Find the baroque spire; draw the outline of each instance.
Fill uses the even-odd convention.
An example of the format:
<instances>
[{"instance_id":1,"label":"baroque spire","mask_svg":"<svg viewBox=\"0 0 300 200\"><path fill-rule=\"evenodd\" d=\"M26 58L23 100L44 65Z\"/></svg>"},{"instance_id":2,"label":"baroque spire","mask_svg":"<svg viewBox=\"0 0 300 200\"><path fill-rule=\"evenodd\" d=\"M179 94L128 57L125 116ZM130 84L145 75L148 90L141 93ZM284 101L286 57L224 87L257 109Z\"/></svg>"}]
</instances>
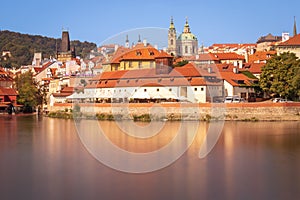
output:
<instances>
[{"instance_id":1,"label":"baroque spire","mask_svg":"<svg viewBox=\"0 0 300 200\"><path fill-rule=\"evenodd\" d=\"M171 20L169 29L175 29L175 28L173 20L173 16L171 16Z\"/></svg>"},{"instance_id":2,"label":"baroque spire","mask_svg":"<svg viewBox=\"0 0 300 200\"><path fill-rule=\"evenodd\" d=\"M297 34L296 20L296 17L294 15L294 25L293 32L293 36L296 36Z\"/></svg>"}]
</instances>

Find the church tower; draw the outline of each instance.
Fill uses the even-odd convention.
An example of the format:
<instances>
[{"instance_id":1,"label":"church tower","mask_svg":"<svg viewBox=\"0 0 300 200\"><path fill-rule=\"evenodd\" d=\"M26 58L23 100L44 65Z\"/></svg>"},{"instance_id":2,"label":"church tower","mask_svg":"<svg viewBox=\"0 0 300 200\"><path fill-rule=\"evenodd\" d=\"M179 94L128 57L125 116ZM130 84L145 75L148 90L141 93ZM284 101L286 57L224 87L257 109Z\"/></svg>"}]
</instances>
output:
<instances>
[{"instance_id":1,"label":"church tower","mask_svg":"<svg viewBox=\"0 0 300 200\"><path fill-rule=\"evenodd\" d=\"M293 36L296 36L297 34L296 20L296 17L294 17L294 23L293 32Z\"/></svg>"},{"instance_id":2,"label":"church tower","mask_svg":"<svg viewBox=\"0 0 300 200\"><path fill-rule=\"evenodd\" d=\"M130 47L129 42L128 35L126 35L125 47L128 48Z\"/></svg>"},{"instance_id":3,"label":"church tower","mask_svg":"<svg viewBox=\"0 0 300 200\"><path fill-rule=\"evenodd\" d=\"M178 56L187 57L194 56L198 54L198 40L196 36L191 32L189 24L187 18L186 19L186 20L183 31L178 37L176 41L176 55Z\"/></svg>"},{"instance_id":4,"label":"church tower","mask_svg":"<svg viewBox=\"0 0 300 200\"><path fill-rule=\"evenodd\" d=\"M168 37L168 54L169 52L172 56L176 56L176 31L173 21L173 17L171 17L170 28L169 26Z\"/></svg>"},{"instance_id":5,"label":"church tower","mask_svg":"<svg viewBox=\"0 0 300 200\"><path fill-rule=\"evenodd\" d=\"M70 51L70 42L69 35L68 31L63 31L62 34L62 39L61 48L61 52L66 52Z\"/></svg>"}]
</instances>

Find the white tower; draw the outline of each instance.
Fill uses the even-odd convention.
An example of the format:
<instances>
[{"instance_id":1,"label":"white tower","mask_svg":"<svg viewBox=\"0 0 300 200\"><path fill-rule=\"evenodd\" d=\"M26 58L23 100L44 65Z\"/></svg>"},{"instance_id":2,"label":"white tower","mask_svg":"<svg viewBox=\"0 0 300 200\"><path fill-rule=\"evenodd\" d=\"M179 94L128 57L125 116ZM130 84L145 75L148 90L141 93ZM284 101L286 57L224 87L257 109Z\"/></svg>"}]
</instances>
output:
<instances>
[{"instance_id":1,"label":"white tower","mask_svg":"<svg viewBox=\"0 0 300 200\"><path fill-rule=\"evenodd\" d=\"M171 17L170 28L169 26L168 37L168 50L167 50L171 55L176 56L176 31L173 21L173 17Z\"/></svg>"}]
</instances>

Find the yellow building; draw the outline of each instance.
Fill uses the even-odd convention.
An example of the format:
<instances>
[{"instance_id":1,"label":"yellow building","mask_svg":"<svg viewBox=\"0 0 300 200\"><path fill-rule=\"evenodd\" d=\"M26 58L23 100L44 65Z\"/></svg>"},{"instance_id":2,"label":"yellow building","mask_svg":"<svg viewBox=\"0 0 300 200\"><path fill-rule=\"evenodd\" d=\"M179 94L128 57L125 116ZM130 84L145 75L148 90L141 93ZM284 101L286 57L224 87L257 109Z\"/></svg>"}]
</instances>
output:
<instances>
[{"instance_id":1,"label":"yellow building","mask_svg":"<svg viewBox=\"0 0 300 200\"><path fill-rule=\"evenodd\" d=\"M155 68L156 57L157 58L162 56L162 54L166 57L172 58L173 57L164 52L158 50L152 46L148 44L144 43L138 43L137 45L130 49L121 47L116 51L115 55L111 58L110 62L103 64L103 71L110 71L127 70L142 69Z\"/></svg>"}]
</instances>

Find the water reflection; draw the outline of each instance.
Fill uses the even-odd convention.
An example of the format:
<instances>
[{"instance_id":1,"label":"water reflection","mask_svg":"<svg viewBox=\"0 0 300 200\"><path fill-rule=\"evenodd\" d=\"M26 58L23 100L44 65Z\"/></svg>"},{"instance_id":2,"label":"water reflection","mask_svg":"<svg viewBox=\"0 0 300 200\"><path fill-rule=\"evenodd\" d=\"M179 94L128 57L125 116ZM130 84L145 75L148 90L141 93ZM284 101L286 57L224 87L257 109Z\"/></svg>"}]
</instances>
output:
<instances>
[{"instance_id":1,"label":"water reflection","mask_svg":"<svg viewBox=\"0 0 300 200\"><path fill-rule=\"evenodd\" d=\"M203 159L198 158L199 149L203 143L208 127L208 123L199 123L197 130L197 135L190 148L173 164L158 171L144 174L133 174L123 173L112 169L100 163L90 155L81 142L76 132L75 123L71 120L65 120L45 118L37 120L36 116L26 117L13 117L9 119L0 116L0 199L7 199L300 199L300 173L300 122L258 122L254 123L246 122L231 122L225 123L222 134L216 145L207 157ZM97 122L107 134L106 135L113 144L127 151L138 153L150 152L163 148L174 139L176 131L181 126L179 122L166 123L159 134L147 139L137 138L127 135L113 122ZM190 139L187 133L173 148L186 144ZM82 120L83 127L93 130L91 121ZM186 122L186 130L195 128L194 122Z\"/></svg>"}]
</instances>

